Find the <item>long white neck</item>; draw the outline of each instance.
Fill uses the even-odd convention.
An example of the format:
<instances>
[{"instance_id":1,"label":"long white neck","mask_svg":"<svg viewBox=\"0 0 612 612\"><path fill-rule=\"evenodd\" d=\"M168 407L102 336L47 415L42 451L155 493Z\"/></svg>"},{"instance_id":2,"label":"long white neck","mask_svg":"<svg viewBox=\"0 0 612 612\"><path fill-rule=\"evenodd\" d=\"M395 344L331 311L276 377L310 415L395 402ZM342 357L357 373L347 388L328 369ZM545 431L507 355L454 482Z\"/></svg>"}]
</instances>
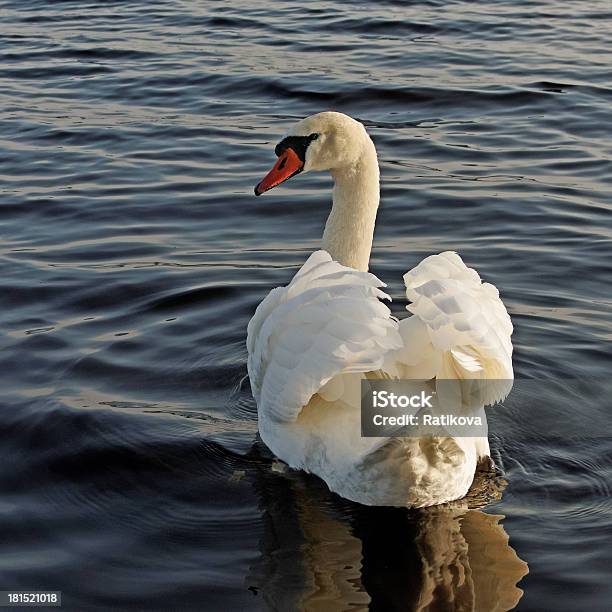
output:
<instances>
[{"instance_id":1,"label":"long white neck","mask_svg":"<svg viewBox=\"0 0 612 612\"><path fill-rule=\"evenodd\" d=\"M368 136L361 155L356 163L348 167L331 171L334 181L332 210L327 220L323 236L323 248L328 251L334 260L344 265L363 271L367 271L371 252L376 215L379 204L379 167L375 148Z\"/></svg>"}]
</instances>

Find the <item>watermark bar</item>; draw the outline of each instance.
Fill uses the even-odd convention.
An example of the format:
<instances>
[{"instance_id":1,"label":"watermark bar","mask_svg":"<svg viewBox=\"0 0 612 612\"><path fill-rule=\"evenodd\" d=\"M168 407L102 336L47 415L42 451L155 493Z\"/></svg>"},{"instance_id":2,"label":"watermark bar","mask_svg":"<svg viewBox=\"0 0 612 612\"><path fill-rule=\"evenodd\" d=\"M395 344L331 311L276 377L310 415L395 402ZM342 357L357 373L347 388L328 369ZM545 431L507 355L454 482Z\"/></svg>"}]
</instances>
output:
<instances>
[{"instance_id":1,"label":"watermark bar","mask_svg":"<svg viewBox=\"0 0 612 612\"><path fill-rule=\"evenodd\" d=\"M0 591L0 607L61 607L61 591L20 590L8 591Z\"/></svg>"},{"instance_id":2,"label":"watermark bar","mask_svg":"<svg viewBox=\"0 0 612 612\"><path fill-rule=\"evenodd\" d=\"M363 437L420 437L425 436L484 437L488 434L487 420L482 406L507 395L512 385L512 381L452 380L394 380L366 379L361 382L361 432Z\"/></svg>"},{"instance_id":3,"label":"watermark bar","mask_svg":"<svg viewBox=\"0 0 612 612\"><path fill-rule=\"evenodd\" d=\"M598 378L487 380L431 380L427 381L366 379L361 381L361 434L365 437L419 437L428 435L457 437L486 436L488 427L502 436L510 432L524 440L531 439L541 440L545 438L574 439L612 438L609 422L612 405L612 377Z\"/></svg>"}]
</instances>

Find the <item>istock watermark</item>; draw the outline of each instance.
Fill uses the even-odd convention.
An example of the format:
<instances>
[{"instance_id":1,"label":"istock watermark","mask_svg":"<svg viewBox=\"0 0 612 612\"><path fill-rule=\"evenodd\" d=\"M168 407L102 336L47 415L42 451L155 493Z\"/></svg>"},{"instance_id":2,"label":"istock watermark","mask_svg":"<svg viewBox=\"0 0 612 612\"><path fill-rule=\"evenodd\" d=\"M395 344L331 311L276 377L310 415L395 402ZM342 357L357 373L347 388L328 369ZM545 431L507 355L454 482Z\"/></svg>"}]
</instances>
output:
<instances>
[{"instance_id":1,"label":"istock watermark","mask_svg":"<svg viewBox=\"0 0 612 612\"><path fill-rule=\"evenodd\" d=\"M474 380L431 380L427 381L366 379L361 382L361 432L363 437L419 437L427 435L461 437L486 436L488 428L502 436L510 432L524 440L531 439L555 438L563 442L601 438L611 438L610 417L612 410L612 377L556 379ZM482 406L487 406L487 415Z\"/></svg>"},{"instance_id":2,"label":"istock watermark","mask_svg":"<svg viewBox=\"0 0 612 612\"><path fill-rule=\"evenodd\" d=\"M400 380L363 380L361 388L361 419L362 437L387 437L391 436L418 437L426 435L447 436L487 436L487 420L482 406L490 400L506 394L511 386L511 381L496 381L495 385L488 381L431 380L427 381Z\"/></svg>"}]
</instances>

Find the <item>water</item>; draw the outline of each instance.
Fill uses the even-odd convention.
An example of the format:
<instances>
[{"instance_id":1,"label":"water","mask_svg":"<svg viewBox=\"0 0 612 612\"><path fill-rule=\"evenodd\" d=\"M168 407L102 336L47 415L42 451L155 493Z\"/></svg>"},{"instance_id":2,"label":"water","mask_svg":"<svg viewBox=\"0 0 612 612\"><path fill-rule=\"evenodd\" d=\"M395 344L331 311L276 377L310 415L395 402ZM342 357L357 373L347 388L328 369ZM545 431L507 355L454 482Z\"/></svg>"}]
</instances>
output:
<instances>
[{"instance_id":1,"label":"water","mask_svg":"<svg viewBox=\"0 0 612 612\"><path fill-rule=\"evenodd\" d=\"M576 402L562 381L592 377L595 386L609 375L612 324L609 282L611 268L612 106L612 13L608 1L331 2L53 2L1 2L0 164L2 436L1 459L1 588L63 590L64 610L366 609L451 609L453 599L465 609L590 610L611 609L610 564L612 445L606 426L609 400ZM347 112L364 121L380 150L382 195L371 270L389 283L395 314L405 312L401 275L428 254L453 248L500 288L515 324L516 376L543 382L491 414L491 448L508 486L467 512L464 504L418 512L363 508L332 496L316 478L285 472L256 440L256 410L246 377L246 322L270 288L286 283L317 245L329 207L329 177L308 174L256 200L251 189L273 163L273 146L295 120L326 108ZM533 413L553 424L584 414L593 436L548 436L529 427Z\"/></svg>"}]
</instances>

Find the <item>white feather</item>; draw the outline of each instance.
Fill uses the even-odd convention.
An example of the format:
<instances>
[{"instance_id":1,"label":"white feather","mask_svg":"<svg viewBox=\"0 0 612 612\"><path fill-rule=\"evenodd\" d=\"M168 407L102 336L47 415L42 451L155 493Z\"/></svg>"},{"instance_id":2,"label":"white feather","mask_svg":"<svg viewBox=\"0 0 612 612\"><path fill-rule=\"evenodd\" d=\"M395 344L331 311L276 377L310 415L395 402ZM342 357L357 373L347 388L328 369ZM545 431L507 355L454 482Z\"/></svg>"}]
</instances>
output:
<instances>
[{"instance_id":1,"label":"white feather","mask_svg":"<svg viewBox=\"0 0 612 612\"><path fill-rule=\"evenodd\" d=\"M295 421L301 410L318 391L331 379L342 373L375 371L382 366L385 353L402 345L395 320L391 318L389 308L379 300L388 296L378 289L385 285L371 274L356 271L332 261L328 253L319 250L310 257L288 286L275 289L263 300L249 324L247 332L247 345L249 349L248 369L253 391L261 413L272 419L280 421Z\"/></svg>"},{"instance_id":2,"label":"white feather","mask_svg":"<svg viewBox=\"0 0 612 612\"><path fill-rule=\"evenodd\" d=\"M509 381L513 379L511 334L513 330L511 321L495 287L482 281L476 271L467 267L455 252L445 252L426 258L413 269L404 275L407 298L412 302L407 308L414 316L400 323L400 332L404 340L404 348L394 354L399 363L411 368L419 365L413 350L409 350L408 331L417 327L414 317L421 321L419 328L418 343L424 360L430 360L430 350L437 352L441 358L436 375L440 378L467 379L476 378ZM499 391L485 397L485 404L494 403L500 399ZM430 347L424 337L429 339Z\"/></svg>"},{"instance_id":3,"label":"white feather","mask_svg":"<svg viewBox=\"0 0 612 612\"><path fill-rule=\"evenodd\" d=\"M427 258L405 276L412 315L398 323L381 300L388 297L379 289L385 285L374 276L338 264L325 251L314 252L287 286L275 289L261 302L248 327L248 370L259 410L260 434L271 449L292 467L314 472L326 480L331 489L362 503L421 506L448 501L464 494L471 482L478 457L489 453L486 438L456 438L416 439L362 438L360 430L360 382L363 377L389 376L399 378L459 380L463 386L437 386L440 400L454 406L461 401L462 392L474 398L473 382L479 382L482 403L492 403L508 391L497 383L488 386L488 378L511 374L511 324L501 301L456 254L445 253Z\"/></svg>"}]
</instances>

